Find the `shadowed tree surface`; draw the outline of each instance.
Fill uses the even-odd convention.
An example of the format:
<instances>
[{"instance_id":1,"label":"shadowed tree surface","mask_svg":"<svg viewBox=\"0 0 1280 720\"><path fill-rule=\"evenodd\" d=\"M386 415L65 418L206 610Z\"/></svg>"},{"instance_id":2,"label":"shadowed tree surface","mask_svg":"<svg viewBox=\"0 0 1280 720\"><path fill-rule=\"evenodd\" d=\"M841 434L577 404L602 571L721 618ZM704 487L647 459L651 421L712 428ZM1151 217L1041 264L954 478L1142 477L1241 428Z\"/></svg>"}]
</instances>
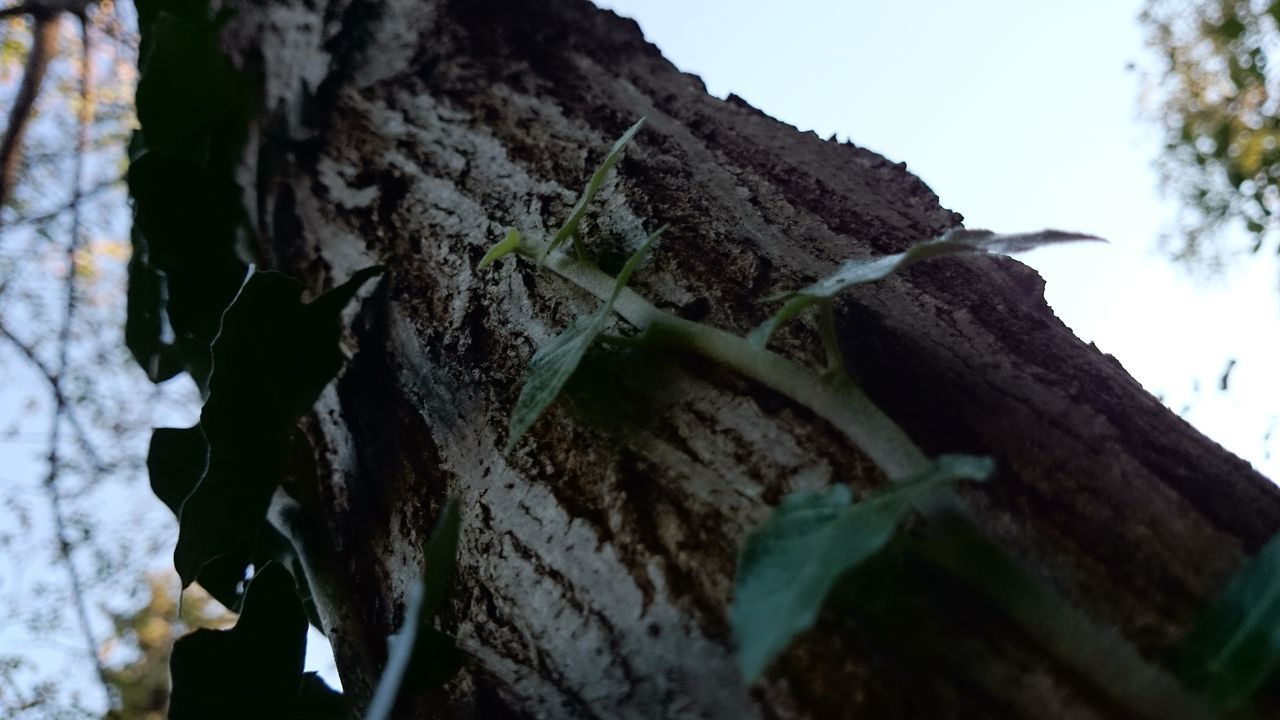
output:
<instances>
[{"instance_id":1,"label":"shadowed tree surface","mask_svg":"<svg viewBox=\"0 0 1280 720\"><path fill-rule=\"evenodd\" d=\"M1123 716L1126 712L1047 654L1041 643L952 579L924 571L906 616L882 611L872 623L830 612L751 687L739 678L728 619L736 562L743 540L789 492L846 483L859 492L883 485L884 477L842 434L791 400L707 361L670 353L593 350L567 390L509 451L508 422L528 360L575 317L595 311L599 302L554 274L512 260L478 271L480 258L513 226L532 238L554 236L609 144L641 116L648 119L580 225L588 244L612 273L654 228L671 224L630 285L674 315L745 334L770 314L761 297L807 285L847 258L902 251L961 222L906 168L856 146L823 141L763 115L737 98L710 98L698 78L677 72L630 22L580 1L336 0L330 4L234 2L220 42L236 66L262 81L257 114L237 176L252 225L257 263L299 277L313 298L372 264L389 268L374 294L348 314L350 365L301 425L289 487L318 507L345 597L315 597L346 687L358 699L369 695L422 563L422 541L448 496L457 496L462 516L455 582L439 617L469 661L443 692L403 700L403 716L650 718L1010 717L1073 718ZM841 297L834 324L852 376L927 452L990 455L1000 468L991 483L962 489L988 533L1103 626L1115 628L1153 661L1166 661L1206 601L1280 526L1280 497L1269 482L1162 407L1111 358L1074 338L1045 305L1041 278L1013 259L976 257L926 263ZM779 352L816 365L817 331L793 322L773 342Z\"/></svg>"}]
</instances>

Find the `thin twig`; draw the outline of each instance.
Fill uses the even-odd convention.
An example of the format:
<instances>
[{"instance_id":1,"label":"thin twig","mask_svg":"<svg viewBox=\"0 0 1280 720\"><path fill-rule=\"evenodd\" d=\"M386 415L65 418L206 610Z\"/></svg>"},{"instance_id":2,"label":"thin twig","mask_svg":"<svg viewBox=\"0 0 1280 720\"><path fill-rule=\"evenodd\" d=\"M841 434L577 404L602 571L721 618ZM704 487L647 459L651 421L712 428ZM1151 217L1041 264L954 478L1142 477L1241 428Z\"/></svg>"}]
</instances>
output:
<instances>
[{"instance_id":1,"label":"thin twig","mask_svg":"<svg viewBox=\"0 0 1280 720\"><path fill-rule=\"evenodd\" d=\"M36 352L34 346L16 335L0 320L0 338L8 342L46 382L55 396L55 403L62 392L61 385L58 381L54 370L44 363ZM86 456L95 473L105 472L106 467L78 415L69 405L63 396L64 417L77 437L81 450Z\"/></svg>"},{"instance_id":2,"label":"thin twig","mask_svg":"<svg viewBox=\"0 0 1280 720\"><path fill-rule=\"evenodd\" d=\"M89 26L85 17L81 15L83 57L81 71L79 121L73 177L73 200L71 210L71 229L66 255L65 305L62 325L58 338L58 357L56 371L53 375L55 406L49 434L49 471L44 485L53 517L60 558L67 570L75 608L86 649L103 688L108 709L116 705L114 692L105 668L98 654L98 645L90 620L84 583L74 562L72 544L68 539L66 514L58 487L62 466L60 442L63 419L69 409L62 384L69 369L69 354L76 303L76 258L81 246L82 223L80 203L91 119L90 91L92 84L92 64Z\"/></svg>"},{"instance_id":3,"label":"thin twig","mask_svg":"<svg viewBox=\"0 0 1280 720\"><path fill-rule=\"evenodd\" d=\"M124 174L116 177L101 181L81 193L74 199L59 207L33 215L18 217L4 225L4 230L8 231L18 227L29 225L38 225L46 223L73 209L77 202L91 198L122 183L126 179Z\"/></svg>"}]
</instances>

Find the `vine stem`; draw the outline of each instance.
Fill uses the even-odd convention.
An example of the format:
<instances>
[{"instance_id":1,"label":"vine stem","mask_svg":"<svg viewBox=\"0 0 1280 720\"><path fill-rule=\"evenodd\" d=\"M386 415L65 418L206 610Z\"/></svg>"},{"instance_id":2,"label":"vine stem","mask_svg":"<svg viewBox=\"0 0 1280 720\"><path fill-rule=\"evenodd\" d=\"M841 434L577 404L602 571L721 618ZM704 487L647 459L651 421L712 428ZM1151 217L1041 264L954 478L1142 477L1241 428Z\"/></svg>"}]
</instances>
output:
<instances>
[{"instance_id":1,"label":"vine stem","mask_svg":"<svg viewBox=\"0 0 1280 720\"><path fill-rule=\"evenodd\" d=\"M1204 720L1215 717L1200 698L1192 695L1171 675L1147 662L1133 645L1112 630L1100 627L985 535L960 494L946 490L921 497L915 508L928 523L921 540L913 545L924 559L956 575L1003 610L1007 616L1073 672L1133 716L1162 720ZM822 375L743 337L667 313L626 287L614 301L614 311L638 329L646 342L698 354L728 366L801 404L839 429L895 483L927 472L932 461L858 386L830 367ZM532 260L542 256L545 267L600 299L608 301L616 282L592 264L566 256L544 257L542 242L524 237L514 252ZM827 342L834 342L834 324L821 317Z\"/></svg>"},{"instance_id":2,"label":"vine stem","mask_svg":"<svg viewBox=\"0 0 1280 720\"><path fill-rule=\"evenodd\" d=\"M894 481L904 480L926 471L931 462L897 424L880 410L859 388L849 382L829 382L813 371L781 355L755 347L745 338L713 327L685 320L657 308L633 290L624 288L614 303L615 311L644 334L647 341L696 353L717 361L803 404L849 437ZM603 300L607 300L613 291L614 280L591 264L558 256L545 260L546 267Z\"/></svg>"}]
</instances>

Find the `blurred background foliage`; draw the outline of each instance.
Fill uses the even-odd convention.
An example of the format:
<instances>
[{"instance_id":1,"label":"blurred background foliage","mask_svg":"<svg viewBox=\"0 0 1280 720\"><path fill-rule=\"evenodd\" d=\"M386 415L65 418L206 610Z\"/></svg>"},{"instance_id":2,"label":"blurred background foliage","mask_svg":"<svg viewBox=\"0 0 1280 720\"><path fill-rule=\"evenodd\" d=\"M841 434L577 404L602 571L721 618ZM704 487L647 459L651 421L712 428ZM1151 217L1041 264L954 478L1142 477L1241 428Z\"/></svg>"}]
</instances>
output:
<instances>
[{"instance_id":1,"label":"blurred background foliage","mask_svg":"<svg viewBox=\"0 0 1280 720\"><path fill-rule=\"evenodd\" d=\"M166 716L169 693L169 660L175 640L187 632L202 627L224 629L233 626L235 617L196 585L183 595L180 613L177 600L178 577L170 573L150 573L147 578L149 597L145 604L131 612L113 614L113 633L105 642L101 652L108 658L106 677L117 693L119 706L107 713L107 720L163 720Z\"/></svg>"},{"instance_id":2,"label":"blurred background foliage","mask_svg":"<svg viewBox=\"0 0 1280 720\"><path fill-rule=\"evenodd\" d=\"M1141 16L1148 42L1160 62L1149 78L1144 107L1163 128L1165 148L1157 164L1165 190L1181 201L1180 215L1164 240L1166 249L1193 269L1216 270L1243 250L1280 252L1277 232L1280 215L1280 1L1236 0L1149 0ZM1246 247L1231 244L1226 228L1237 223L1246 231Z\"/></svg>"}]
</instances>

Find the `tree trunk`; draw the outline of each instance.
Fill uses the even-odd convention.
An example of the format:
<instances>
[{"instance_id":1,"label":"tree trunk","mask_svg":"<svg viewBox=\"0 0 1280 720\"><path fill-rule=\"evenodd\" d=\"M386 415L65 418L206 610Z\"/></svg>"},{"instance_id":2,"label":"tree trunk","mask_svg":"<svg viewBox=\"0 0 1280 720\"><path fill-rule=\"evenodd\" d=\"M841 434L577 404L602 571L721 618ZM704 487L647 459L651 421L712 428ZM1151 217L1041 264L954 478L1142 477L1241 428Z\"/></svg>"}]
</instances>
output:
<instances>
[{"instance_id":1,"label":"tree trunk","mask_svg":"<svg viewBox=\"0 0 1280 720\"><path fill-rule=\"evenodd\" d=\"M677 315L744 334L768 315L765 295L809 283L848 257L899 251L960 222L903 164L777 122L738 99L711 98L698 78L676 71L630 22L579 0L346 0L252 3L237 0L223 40L234 60L264 78L264 109L243 173L267 260L320 292L370 264L391 270L352 322L350 365L308 421L330 534L356 596L349 627L330 629L347 687L367 688L385 651L374 641L398 625L405 589L419 571L421 541L446 496L459 496L464 514L459 567L443 623L471 659L449 690L449 716L558 718L1107 717L1121 712L981 603L938 602L943 623L1001 682L977 682L962 662L902 647L884 632L831 616L788 651L754 688L737 676L727 618L737 551L788 491L845 483L863 491L884 481L862 453L809 411L712 363L676 356L650 358L643 366L595 362L512 451L505 451L508 419L531 353L599 302L553 274L511 260L477 272L477 261L511 226L534 236L555 233L609 144L641 116L649 118L583 224L594 247L622 257L647 230L672 225L631 285ZM1000 465L996 481L963 490L990 534L1103 626L1114 627L1153 660L1163 661L1201 607L1280 524L1280 496L1267 480L1162 407L1110 357L1074 337L1045 304L1039 275L1011 259L982 257L925 263L837 302L837 327L852 371L869 394L928 451L993 455ZM814 362L817 334L799 321L780 334L774 348L794 358Z\"/></svg>"}]
</instances>

